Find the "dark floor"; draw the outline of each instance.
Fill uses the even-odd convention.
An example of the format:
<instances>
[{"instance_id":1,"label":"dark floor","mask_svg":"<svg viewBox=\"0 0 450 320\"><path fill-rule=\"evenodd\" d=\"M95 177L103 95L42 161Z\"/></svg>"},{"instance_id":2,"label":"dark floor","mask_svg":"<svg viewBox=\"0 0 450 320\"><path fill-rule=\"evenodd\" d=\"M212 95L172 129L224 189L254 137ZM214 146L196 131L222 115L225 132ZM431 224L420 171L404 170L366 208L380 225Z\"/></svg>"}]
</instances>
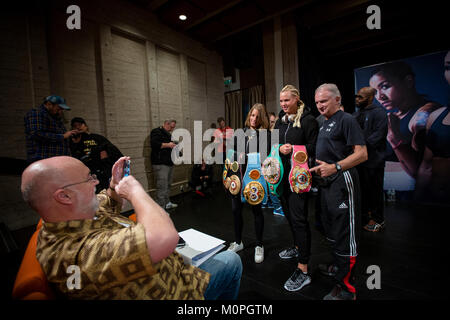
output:
<instances>
[{"instance_id":1,"label":"dark floor","mask_svg":"<svg viewBox=\"0 0 450 320\"><path fill-rule=\"evenodd\" d=\"M413 205L403 202L386 205L386 229L379 233L362 232L358 258L357 279L357 298L365 300L377 300L416 299L421 300L450 298L446 284L448 279L445 261L449 251L446 242L446 234L449 223L449 209L436 207ZM312 277L312 283L298 292L287 292L282 286L297 266L295 261L283 261L277 256L281 250L292 244L292 236L285 218L273 215L271 209L264 209L265 223L264 237L265 259L261 264L254 263L254 247L256 240L254 235L253 216L249 206L245 205L243 210L244 220L243 242L245 247L239 254L244 266L239 299L258 300L284 300L297 299L302 300L321 299L331 290L333 283L331 279L321 275L317 269L317 265L331 259L330 249L321 234L314 229L314 214L310 215L310 222L312 230L312 254L309 266ZM192 193L186 193L171 199L180 206L169 212L177 229L181 231L192 228L225 240L227 245L234 240L233 223L230 200L220 185L214 188L212 197L206 199ZM2 274L8 277L3 278L2 295L8 299L27 242L34 229L32 227L12 232L19 249L2 257ZM365 273L370 264L379 266L381 273L381 289L369 290L366 283L370 274ZM312 200L310 208L313 209Z\"/></svg>"}]
</instances>

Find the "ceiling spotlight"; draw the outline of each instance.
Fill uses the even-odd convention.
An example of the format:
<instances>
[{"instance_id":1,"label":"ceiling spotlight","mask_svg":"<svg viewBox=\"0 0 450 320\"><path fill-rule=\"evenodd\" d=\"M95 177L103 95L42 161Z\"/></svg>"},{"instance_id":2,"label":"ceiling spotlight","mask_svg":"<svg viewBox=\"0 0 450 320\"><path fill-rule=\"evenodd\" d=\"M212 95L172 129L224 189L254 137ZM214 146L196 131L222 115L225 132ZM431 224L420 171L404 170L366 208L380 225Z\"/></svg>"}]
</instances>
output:
<instances>
[{"instance_id":1,"label":"ceiling spotlight","mask_svg":"<svg viewBox=\"0 0 450 320\"><path fill-rule=\"evenodd\" d=\"M179 15L179 19L183 21L187 19L188 18L184 15Z\"/></svg>"}]
</instances>

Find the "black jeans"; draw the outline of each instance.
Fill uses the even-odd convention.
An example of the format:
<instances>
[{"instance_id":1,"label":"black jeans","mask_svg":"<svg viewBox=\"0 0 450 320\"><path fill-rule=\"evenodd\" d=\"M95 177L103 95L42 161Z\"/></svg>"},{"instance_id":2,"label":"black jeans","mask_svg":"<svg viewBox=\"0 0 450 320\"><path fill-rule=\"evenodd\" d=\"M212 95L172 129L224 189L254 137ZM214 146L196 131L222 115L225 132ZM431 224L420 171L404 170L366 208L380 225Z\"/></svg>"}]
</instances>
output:
<instances>
[{"instance_id":1,"label":"black jeans","mask_svg":"<svg viewBox=\"0 0 450 320\"><path fill-rule=\"evenodd\" d=\"M242 210L243 204L241 201L240 197L232 196L232 211L234 218L235 240L238 245L242 240L243 221ZM255 206L251 206L254 217L254 224L257 242L257 246L263 246L263 236L264 222L264 218L261 206L261 204Z\"/></svg>"},{"instance_id":2,"label":"black jeans","mask_svg":"<svg viewBox=\"0 0 450 320\"><path fill-rule=\"evenodd\" d=\"M384 167L378 168L370 168L359 166L357 167L361 185L361 206L362 224L365 225L370 221L369 212L371 212L371 217L375 222L380 223L384 221L384 191L383 187L384 181Z\"/></svg>"}]
</instances>

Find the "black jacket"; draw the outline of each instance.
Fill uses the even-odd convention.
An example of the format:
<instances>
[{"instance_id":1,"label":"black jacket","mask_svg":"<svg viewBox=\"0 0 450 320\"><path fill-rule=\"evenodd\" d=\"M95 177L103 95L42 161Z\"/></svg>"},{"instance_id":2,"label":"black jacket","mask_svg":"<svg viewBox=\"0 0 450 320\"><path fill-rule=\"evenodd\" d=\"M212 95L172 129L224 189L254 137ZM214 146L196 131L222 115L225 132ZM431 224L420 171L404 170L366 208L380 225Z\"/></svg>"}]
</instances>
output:
<instances>
[{"instance_id":1,"label":"black jacket","mask_svg":"<svg viewBox=\"0 0 450 320\"><path fill-rule=\"evenodd\" d=\"M360 165L362 166L372 168L384 167L385 162L388 125L387 113L380 107L373 104L359 110L353 114L363 131L368 153L368 160Z\"/></svg>"},{"instance_id":2,"label":"black jacket","mask_svg":"<svg viewBox=\"0 0 450 320\"><path fill-rule=\"evenodd\" d=\"M248 153L252 151L253 152L257 152L259 153L263 150L260 150L260 140L261 132L265 132L267 145L267 150L265 150L266 156L268 156L270 152L271 148L271 132L268 128L264 131L256 130L252 130L246 126L243 130L245 134L244 141L245 148L245 158L242 159L243 163L241 167L242 173L243 175L246 171L247 163ZM244 151L244 150L238 150L240 147L240 141L238 141L238 136L235 134L237 133L235 130L234 138L234 142L235 160L239 160L240 155L237 153L240 151ZM264 159L260 158L261 164ZM254 146L256 146L256 150L253 150ZM251 145L252 150L249 149Z\"/></svg>"},{"instance_id":3,"label":"black jacket","mask_svg":"<svg viewBox=\"0 0 450 320\"><path fill-rule=\"evenodd\" d=\"M150 144L152 149L151 154L151 161L152 165L162 165L173 166L173 163L171 159L171 155L172 149L170 148L161 148L162 143L168 143L172 141L171 134L162 127L159 127L152 130L150 136Z\"/></svg>"},{"instance_id":4,"label":"black jacket","mask_svg":"<svg viewBox=\"0 0 450 320\"><path fill-rule=\"evenodd\" d=\"M123 156L119 149L106 138L100 135L91 133L92 134L82 133L80 141L78 143L74 143L72 139L70 139L70 147L72 156L82 161L91 171L91 172L96 174L99 181L99 183L96 188L97 192L109 187L109 180L111 177L112 172L111 171L114 164L119 158ZM101 159L101 151L106 151L108 156L107 158Z\"/></svg>"},{"instance_id":5,"label":"black jacket","mask_svg":"<svg viewBox=\"0 0 450 320\"><path fill-rule=\"evenodd\" d=\"M293 127L294 123L288 121L287 123L283 122L282 118L279 118L275 124L274 129L279 129L279 142L281 145L288 143L292 145L305 145L309 159L308 164L310 168L315 166L315 153L317 138L319 130L318 124L315 118L306 106L300 120L301 128ZM291 167L290 162L292 154L286 155L280 154L285 172L289 172Z\"/></svg>"}]
</instances>

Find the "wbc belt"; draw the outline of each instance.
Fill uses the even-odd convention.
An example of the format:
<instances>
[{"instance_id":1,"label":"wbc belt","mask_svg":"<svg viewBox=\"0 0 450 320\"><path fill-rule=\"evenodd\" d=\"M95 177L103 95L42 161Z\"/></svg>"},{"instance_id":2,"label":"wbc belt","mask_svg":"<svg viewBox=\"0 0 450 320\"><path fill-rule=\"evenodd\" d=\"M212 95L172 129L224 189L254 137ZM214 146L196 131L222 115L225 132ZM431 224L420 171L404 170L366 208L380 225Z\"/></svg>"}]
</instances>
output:
<instances>
[{"instance_id":1,"label":"wbc belt","mask_svg":"<svg viewBox=\"0 0 450 320\"><path fill-rule=\"evenodd\" d=\"M223 182L225 189L229 191L233 195L235 196L239 194L241 190L241 172L239 164L236 160L236 156L234 150L229 149L227 155L224 166L223 175Z\"/></svg>"},{"instance_id":2,"label":"wbc belt","mask_svg":"<svg viewBox=\"0 0 450 320\"><path fill-rule=\"evenodd\" d=\"M281 182L283 177L284 171L282 161L279 155L279 150L280 144L275 144L277 145L273 145L269 155L264 161L262 165L261 170L265 180L267 181L268 187L270 193L280 197L282 192L282 186Z\"/></svg>"},{"instance_id":3,"label":"wbc belt","mask_svg":"<svg viewBox=\"0 0 450 320\"><path fill-rule=\"evenodd\" d=\"M260 153L249 153L248 156L247 167L246 172L243 179L243 185L241 199L242 202L247 202L251 205L256 205L267 202L267 187L266 182L261 174L261 170Z\"/></svg>"},{"instance_id":4,"label":"wbc belt","mask_svg":"<svg viewBox=\"0 0 450 320\"><path fill-rule=\"evenodd\" d=\"M310 190L312 181L311 173L310 173L308 165L308 157L305 145L293 145L293 148L291 162L291 170L289 176L289 181L292 192L299 193L307 192Z\"/></svg>"}]
</instances>

